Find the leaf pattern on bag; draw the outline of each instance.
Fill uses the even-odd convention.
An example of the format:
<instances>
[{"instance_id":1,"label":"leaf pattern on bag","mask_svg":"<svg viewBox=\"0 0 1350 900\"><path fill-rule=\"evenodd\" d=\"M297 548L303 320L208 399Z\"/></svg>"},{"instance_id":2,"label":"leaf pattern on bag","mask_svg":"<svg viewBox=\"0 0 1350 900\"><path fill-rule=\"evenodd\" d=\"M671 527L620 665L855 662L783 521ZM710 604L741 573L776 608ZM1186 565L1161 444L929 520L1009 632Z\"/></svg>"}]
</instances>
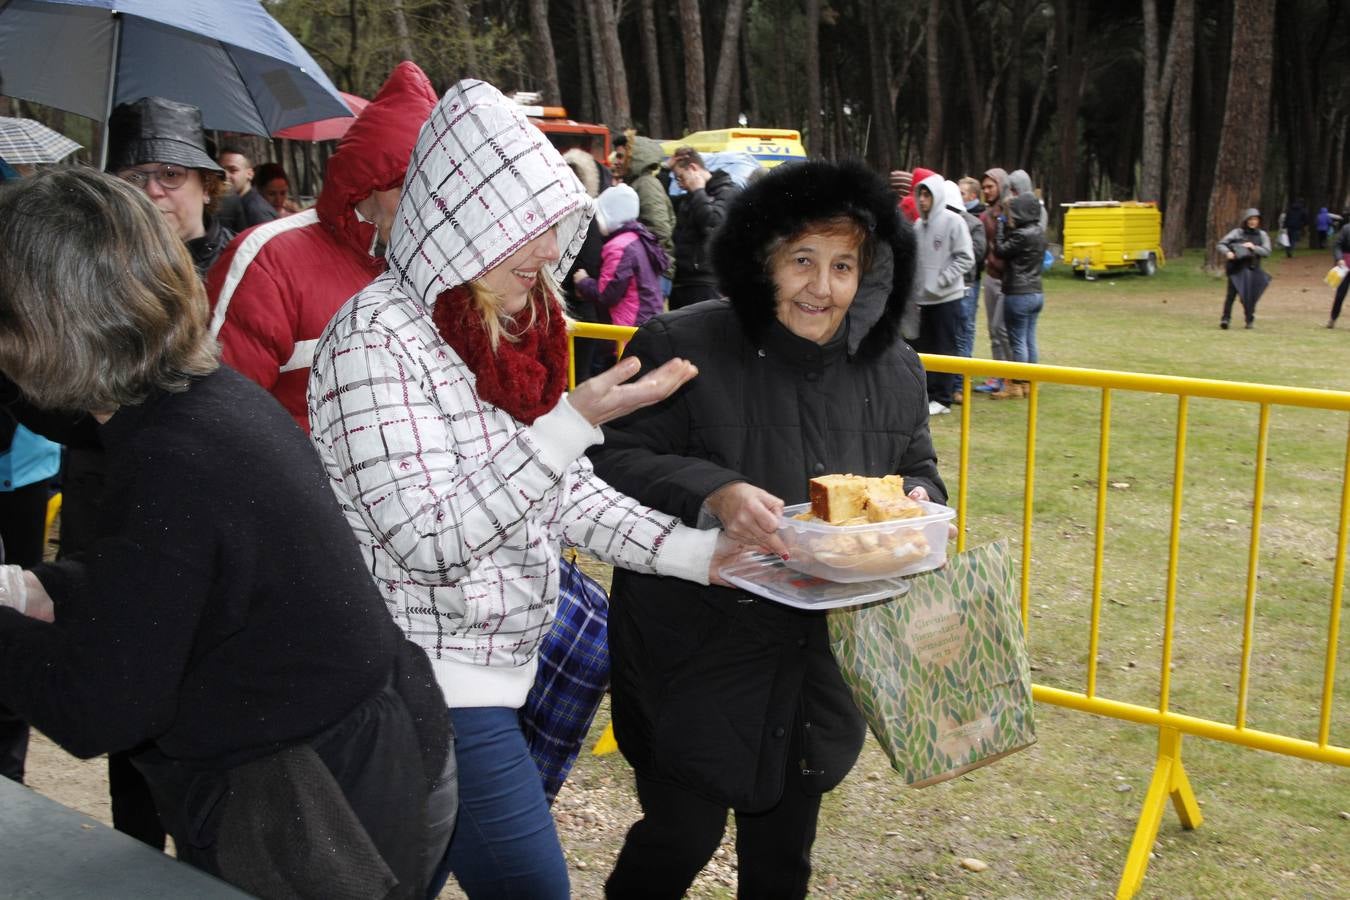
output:
<instances>
[{"instance_id":1,"label":"leaf pattern on bag","mask_svg":"<svg viewBox=\"0 0 1350 900\"><path fill-rule=\"evenodd\" d=\"M1029 666L1007 541L999 541L952 557L945 568L913 577L907 594L886 602L829 611L828 620L833 654L859 708L896 771L910 784L928 785L1036 742Z\"/></svg>"}]
</instances>

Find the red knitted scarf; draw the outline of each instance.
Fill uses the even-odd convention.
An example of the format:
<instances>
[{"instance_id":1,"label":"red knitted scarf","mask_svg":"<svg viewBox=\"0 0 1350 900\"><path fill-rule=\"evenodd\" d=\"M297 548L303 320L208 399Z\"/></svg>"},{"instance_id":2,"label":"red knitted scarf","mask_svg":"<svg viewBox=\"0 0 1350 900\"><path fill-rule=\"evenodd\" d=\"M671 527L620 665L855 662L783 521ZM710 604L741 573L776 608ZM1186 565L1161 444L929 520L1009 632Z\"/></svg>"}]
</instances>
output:
<instances>
[{"instance_id":1,"label":"red knitted scarf","mask_svg":"<svg viewBox=\"0 0 1350 900\"><path fill-rule=\"evenodd\" d=\"M535 311L535 323L513 341L503 336L494 353L487 330L466 286L460 286L439 294L432 311L433 320L441 336L459 355L476 377L476 389L480 398L507 412L516 419L528 425L555 406L567 384L567 344L564 320L561 311L541 286L531 293L530 301Z\"/></svg>"}]
</instances>

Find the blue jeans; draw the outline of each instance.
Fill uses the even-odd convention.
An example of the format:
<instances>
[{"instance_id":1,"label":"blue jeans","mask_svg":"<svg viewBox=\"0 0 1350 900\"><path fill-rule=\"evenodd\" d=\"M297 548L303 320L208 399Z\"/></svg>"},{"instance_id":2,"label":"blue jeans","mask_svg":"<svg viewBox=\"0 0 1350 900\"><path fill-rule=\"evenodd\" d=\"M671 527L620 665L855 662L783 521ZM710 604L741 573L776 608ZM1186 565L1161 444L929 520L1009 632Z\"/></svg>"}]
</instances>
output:
<instances>
[{"instance_id":1,"label":"blue jeans","mask_svg":"<svg viewBox=\"0 0 1350 900\"><path fill-rule=\"evenodd\" d=\"M978 314L980 299L980 285L978 281L967 287L966 294L960 302L962 319L957 331L957 355L967 358L972 357L976 331L976 318ZM963 376L959 374L954 377L953 394L957 395L961 393L964 381Z\"/></svg>"},{"instance_id":2,"label":"blue jeans","mask_svg":"<svg viewBox=\"0 0 1350 900\"><path fill-rule=\"evenodd\" d=\"M1036 323L1044 304L1044 293L1032 294L1009 294L1004 296L1004 315L1013 361L1033 363L1038 362L1038 351L1036 339Z\"/></svg>"},{"instance_id":3,"label":"blue jeans","mask_svg":"<svg viewBox=\"0 0 1350 900\"><path fill-rule=\"evenodd\" d=\"M455 831L428 896L435 896L451 872L468 898L521 898L525 900L567 900L570 893L568 870L539 775L519 727L517 710L503 707L450 708L456 739L459 787L459 810Z\"/></svg>"}]
</instances>

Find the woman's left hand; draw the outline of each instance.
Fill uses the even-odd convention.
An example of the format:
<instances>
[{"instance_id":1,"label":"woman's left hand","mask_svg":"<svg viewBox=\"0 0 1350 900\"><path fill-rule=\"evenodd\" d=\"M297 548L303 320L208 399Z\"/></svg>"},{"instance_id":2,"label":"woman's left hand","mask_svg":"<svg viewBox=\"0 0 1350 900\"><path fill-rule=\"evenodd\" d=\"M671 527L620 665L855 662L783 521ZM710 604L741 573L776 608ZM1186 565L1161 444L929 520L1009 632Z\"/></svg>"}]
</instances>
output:
<instances>
[{"instance_id":1,"label":"woman's left hand","mask_svg":"<svg viewBox=\"0 0 1350 900\"><path fill-rule=\"evenodd\" d=\"M727 587L732 586L719 575L719 570L725 567L737 558L746 552L748 548L727 536L725 532L720 532L716 544L709 568L709 584Z\"/></svg>"},{"instance_id":2,"label":"woman's left hand","mask_svg":"<svg viewBox=\"0 0 1350 900\"><path fill-rule=\"evenodd\" d=\"M930 502L930 497L925 487L921 486L917 486L907 494L912 500L923 502ZM948 536L949 540L955 540L957 536L957 529L954 522L948 522Z\"/></svg>"}]
</instances>

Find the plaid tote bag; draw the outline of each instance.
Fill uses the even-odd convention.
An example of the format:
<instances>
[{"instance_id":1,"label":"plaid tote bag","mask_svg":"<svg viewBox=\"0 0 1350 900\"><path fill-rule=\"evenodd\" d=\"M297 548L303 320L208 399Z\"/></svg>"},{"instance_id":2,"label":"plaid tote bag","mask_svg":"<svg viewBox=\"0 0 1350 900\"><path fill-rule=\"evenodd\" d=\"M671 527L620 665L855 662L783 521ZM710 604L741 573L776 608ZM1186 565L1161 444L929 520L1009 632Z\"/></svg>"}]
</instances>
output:
<instances>
[{"instance_id":1,"label":"plaid tote bag","mask_svg":"<svg viewBox=\"0 0 1350 900\"><path fill-rule=\"evenodd\" d=\"M610 662L607 640L608 597L600 585L581 571L574 558L561 560L559 599L555 619L540 647L537 675L520 714L521 729L543 780L546 797L551 805L570 771L609 684Z\"/></svg>"},{"instance_id":2,"label":"plaid tote bag","mask_svg":"<svg viewBox=\"0 0 1350 900\"><path fill-rule=\"evenodd\" d=\"M1029 664L1007 543L1001 540L951 557L945 567L912 577L908 594L865 606L831 610L828 617L832 652L858 707L895 770L916 789L947 780L1033 744L1036 740Z\"/></svg>"}]
</instances>

